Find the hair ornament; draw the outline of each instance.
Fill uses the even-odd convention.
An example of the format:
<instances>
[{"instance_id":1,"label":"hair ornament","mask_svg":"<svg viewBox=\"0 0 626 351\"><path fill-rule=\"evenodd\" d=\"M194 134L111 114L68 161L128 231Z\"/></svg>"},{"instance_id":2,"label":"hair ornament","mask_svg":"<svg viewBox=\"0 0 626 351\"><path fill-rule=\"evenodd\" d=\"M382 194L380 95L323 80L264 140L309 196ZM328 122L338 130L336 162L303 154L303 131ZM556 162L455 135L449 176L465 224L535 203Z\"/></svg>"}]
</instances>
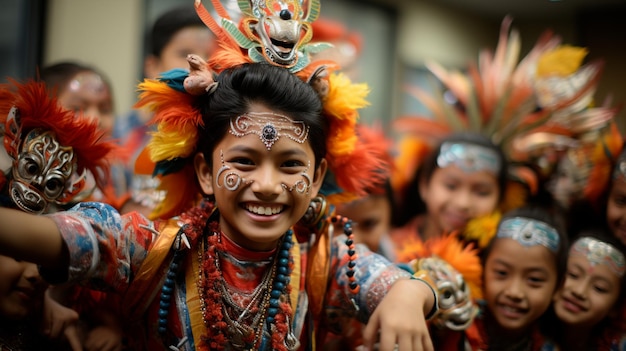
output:
<instances>
[{"instance_id":1,"label":"hair ornament","mask_svg":"<svg viewBox=\"0 0 626 351\"><path fill-rule=\"evenodd\" d=\"M203 125L201 113L194 106L194 102L197 97L185 91L184 82L188 75L186 70L177 69L163 73L158 80L145 80L137 86L141 92L135 108L147 107L154 112L154 117L151 123L157 124L157 130L153 133L149 143L139 156L135 165L136 173L151 174L160 178L160 182L157 190L167 192L167 201L161 201L150 215L154 218L165 218L173 216L191 205L199 192L196 182L192 181L194 174L193 164L189 161L196 149L198 140L198 128Z\"/></svg>"},{"instance_id":2,"label":"hair ornament","mask_svg":"<svg viewBox=\"0 0 626 351\"><path fill-rule=\"evenodd\" d=\"M257 134L268 150L270 150L273 144L279 140L282 135L300 144L304 143L308 137L309 127L301 121L293 121L288 117L283 115L272 113L263 113L249 112L230 121L230 127L229 132L235 136L240 137L251 134Z\"/></svg>"},{"instance_id":3,"label":"hair ornament","mask_svg":"<svg viewBox=\"0 0 626 351\"><path fill-rule=\"evenodd\" d=\"M311 23L319 17L321 4L319 0L302 1L290 0L283 1L267 0L239 1L238 4L242 14L239 26L233 21L225 8L219 0L211 0L213 7L219 19L215 20L202 4L202 0L195 0L196 11L202 20L216 36L221 47L220 54L211 58L211 66L219 71L232 65L247 62L265 62L287 68L294 73L299 71L310 64L309 54L321 51L329 47L327 43L309 43L312 37Z\"/></svg>"},{"instance_id":4,"label":"hair ornament","mask_svg":"<svg viewBox=\"0 0 626 351\"><path fill-rule=\"evenodd\" d=\"M498 228L496 236L498 238L507 238L514 239L523 246L528 247L539 245L543 246L555 253L558 251L559 241L559 237L556 229L541 221L520 217L515 217L503 220Z\"/></svg>"},{"instance_id":5,"label":"hair ornament","mask_svg":"<svg viewBox=\"0 0 626 351\"><path fill-rule=\"evenodd\" d=\"M441 145L439 155L437 158L437 165L442 168L452 165L454 165L466 172L470 173L480 171L487 171L497 175L502 167L499 157L495 151L489 148L478 145L467 143L456 143L446 142Z\"/></svg>"},{"instance_id":6,"label":"hair ornament","mask_svg":"<svg viewBox=\"0 0 626 351\"><path fill-rule=\"evenodd\" d=\"M603 264L608 266L614 273L620 277L623 277L626 270L626 259L623 253L611 245L591 237L584 237L577 240L571 248L571 254L576 254L584 256L592 266Z\"/></svg>"}]
</instances>

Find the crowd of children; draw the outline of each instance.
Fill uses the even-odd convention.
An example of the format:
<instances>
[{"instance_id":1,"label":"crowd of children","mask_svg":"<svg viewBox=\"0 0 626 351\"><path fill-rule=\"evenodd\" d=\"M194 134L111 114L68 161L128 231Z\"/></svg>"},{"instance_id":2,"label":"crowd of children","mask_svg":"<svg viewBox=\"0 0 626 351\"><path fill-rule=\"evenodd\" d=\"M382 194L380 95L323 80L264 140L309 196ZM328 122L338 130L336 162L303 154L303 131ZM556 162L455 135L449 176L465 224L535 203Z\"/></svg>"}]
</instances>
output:
<instances>
[{"instance_id":1,"label":"crowd of children","mask_svg":"<svg viewBox=\"0 0 626 351\"><path fill-rule=\"evenodd\" d=\"M457 102L451 105L438 95L445 91L412 91L431 109L432 115L397 119L398 143L378 129L358 124L358 110L367 105L367 86L350 82L337 62L308 55L327 45L309 41L319 12L319 0L304 7L294 0L269 8L258 2L240 2L242 27L238 27L217 0L212 13L196 0L194 29L206 39L206 24L218 44L207 58L191 52L185 55L188 69L176 68L153 74L138 86L141 94L136 107L150 116L150 141L138 155L136 168L158 179L148 191L165 195L136 211L122 209L131 196L110 191L112 154L121 150L111 137L112 99L107 81L96 69L69 62L43 69L39 81L13 82L0 89L0 133L4 145L0 159L0 350L67 350L297 350L371 349L386 350L626 350L625 298L626 266L626 149L612 119L617 109L592 104L600 64L582 65L585 50L560 44L560 39L546 34L519 63L519 37L506 17L495 53L482 52L480 65L469 66L468 73L450 72L434 62L427 65Z\"/></svg>"}]
</instances>

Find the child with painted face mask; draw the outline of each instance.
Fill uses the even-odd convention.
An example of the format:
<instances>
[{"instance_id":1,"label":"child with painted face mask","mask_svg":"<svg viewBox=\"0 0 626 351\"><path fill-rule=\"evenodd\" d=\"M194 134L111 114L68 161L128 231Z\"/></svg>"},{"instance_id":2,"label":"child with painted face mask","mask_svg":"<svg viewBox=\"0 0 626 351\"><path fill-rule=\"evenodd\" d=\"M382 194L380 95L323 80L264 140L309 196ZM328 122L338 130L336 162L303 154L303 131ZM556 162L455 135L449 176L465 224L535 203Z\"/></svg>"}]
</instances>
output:
<instances>
[{"instance_id":1,"label":"child with painted face mask","mask_svg":"<svg viewBox=\"0 0 626 351\"><path fill-rule=\"evenodd\" d=\"M488 215L496 211L503 197L507 174L507 162L500 148L483 135L475 133L457 133L444 138L424 159L411 182L406 186L406 190L397 189L402 195L399 219L404 225L392 232L393 239L401 246L403 241L416 237L423 241L454 231L462 231L473 218Z\"/></svg>"},{"instance_id":2,"label":"child with painted face mask","mask_svg":"<svg viewBox=\"0 0 626 351\"><path fill-rule=\"evenodd\" d=\"M156 134L150 149L163 161L157 162L157 171L164 175L162 186L175 185L166 202L157 209L166 220L152 222L134 213L121 216L106 204L84 203L69 211L40 217L0 208L0 252L42 264L47 279L72 282L126 293L120 308L131 314L128 320L143 322L133 324L131 346L135 349L165 350L172 347L198 350L229 349L294 350L307 347L323 336L324 323L319 312L329 305L352 308L355 316L368 323L364 335L367 347L372 345L380 329L380 350L431 350L424 316L436 310L433 289L423 281L409 279L410 275L377 255L352 245L350 221L344 223L344 235L328 236L330 222L323 197L316 197L330 163L326 159L327 128L321 113L322 104L316 91L285 68L253 62L226 69L216 77L217 87L209 94L191 97L176 89L180 82L144 82L144 103L154 103L161 134ZM179 157L171 157L168 141L178 146ZM171 114L170 107L182 112L186 122L181 124L180 114Z\"/></svg>"},{"instance_id":3,"label":"child with painted face mask","mask_svg":"<svg viewBox=\"0 0 626 351\"><path fill-rule=\"evenodd\" d=\"M538 350L548 343L540 329L542 317L551 305L553 295L561 285L564 277L567 254L567 238L557 217L544 207L526 206L507 213L502 217L495 236L483 253L484 276L483 285L484 304L480 305L483 311L466 332L468 343L472 349L507 350Z\"/></svg>"},{"instance_id":4,"label":"child with painted face mask","mask_svg":"<svg viewBox=\"0 0 626 351\"><path fill-rule=\"evenodd\" d=\"M619 329L621 323L619 319L625 297L622 293L625 280L624 275L626 267L625 248L619 241L605 232L588 230L583 232L574 242L570 248L567 267L567 273L563 287L556 294L554 300L554 313L562 324L556 328L558 332L555 338L563 350L613 350L621 341L623 330Z\"/></svg>"}]
</instances>

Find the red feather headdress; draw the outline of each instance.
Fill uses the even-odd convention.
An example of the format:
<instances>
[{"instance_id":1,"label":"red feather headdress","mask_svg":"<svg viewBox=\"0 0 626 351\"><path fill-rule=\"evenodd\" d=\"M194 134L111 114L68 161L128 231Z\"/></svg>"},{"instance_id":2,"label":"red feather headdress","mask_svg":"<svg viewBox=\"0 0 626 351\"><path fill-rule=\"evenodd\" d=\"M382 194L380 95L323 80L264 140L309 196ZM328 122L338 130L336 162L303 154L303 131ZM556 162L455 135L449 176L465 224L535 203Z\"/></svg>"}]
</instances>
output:
<instances>
[{"instance_id":1,"label":"red feather headdress","mask_svg":"<svg viewBox=\"0 0 626 351\"><path fill-rule=\"evenodd\" d=\"M7 128L6 124L9 113L14 106L18 109L21 129L19 134L13 136L5 129L4 142L5 147L12 158L17 158L16 150L10 150L11 145L19 145L22 141L12 139L24 137L28 131L37 128L54 132L57 140L61 145L73 148L78 173L87 170L93 174L99 186L104 186L108 172L108 157L112 156L112 151L116 148L114 143L103 141L104 132L99 129L98 122L91 119L78 116L73 112L62 108L55 97L50 97L44 82L29 81L23 84L12 80L13 87L5 83L0 89L0 124L3 128Z\"/></svg>"}]
</instances>

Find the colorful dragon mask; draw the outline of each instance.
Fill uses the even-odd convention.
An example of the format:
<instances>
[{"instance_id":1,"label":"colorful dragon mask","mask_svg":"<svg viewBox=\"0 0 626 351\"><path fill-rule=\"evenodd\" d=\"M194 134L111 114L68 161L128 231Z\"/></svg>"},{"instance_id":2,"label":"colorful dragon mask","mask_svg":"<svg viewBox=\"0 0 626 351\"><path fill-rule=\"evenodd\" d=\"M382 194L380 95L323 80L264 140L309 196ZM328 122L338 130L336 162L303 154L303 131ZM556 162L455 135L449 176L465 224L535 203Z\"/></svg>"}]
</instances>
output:
<instances>
[{"instance_id":1,"label":"colorful dragon mask","mask_svg":"<svg viewBox=\"0 0 626 351\"><path fill-rule=\"evenodd\" d=\"M71 111L62 109L58 104L56 99L50 98L43 83L30 82L23 85L16 83L17 93L7 87L0 90L0 134L3 138L4 150L11 161L10 170L5 170L8 182L8 196L16 207L26 212L37 214L51 212L53 205L63 205L76 200L80 194L89 193L92 189L88 188L87 176L91 172L99 185L106 180L103 179L107 167L105 158L113 148L112 144L100 141L102 134L98 129L98 121L77 116ZM6 184L0 184L4 190Z\"/></svg>"},{"instance_id":2,"label":"colorful dragon mask","mask_svg":"<svg viewBox=\"0 0 626 351\"><path fill-rule=\"evenodd\" d=\"M220 19L220 25L202 5L200 0L195 0L195 6L202 20L223 42L234 42L242 49L247 51L247 59L256 62L265 62L287 68L294 72L298 72L307 66L310 62L309 54L319 52L331 46L326 43L309 44L313 35L311 25L320 15L320 0L259 0L237 1L242 14L239 26L235 23L219 0L211 0L212 5Z\"/></svg>"}]
</instances>

